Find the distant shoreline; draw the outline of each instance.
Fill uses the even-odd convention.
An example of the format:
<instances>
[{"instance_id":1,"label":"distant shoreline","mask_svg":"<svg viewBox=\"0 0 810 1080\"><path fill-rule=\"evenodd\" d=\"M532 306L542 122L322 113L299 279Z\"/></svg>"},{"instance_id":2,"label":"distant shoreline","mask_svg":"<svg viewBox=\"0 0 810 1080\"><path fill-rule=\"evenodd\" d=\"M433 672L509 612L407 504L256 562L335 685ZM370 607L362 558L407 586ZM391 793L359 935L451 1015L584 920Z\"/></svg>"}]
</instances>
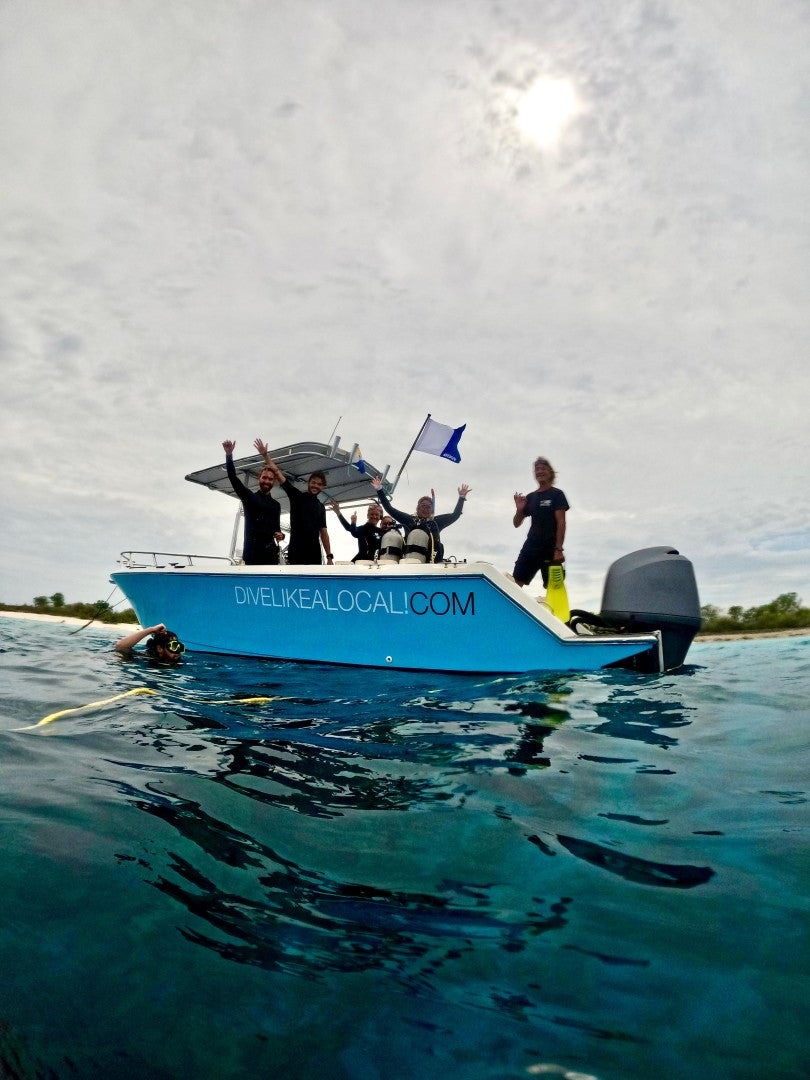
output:
<instances>
[{"instance_id":1,"label":"distant shoreline","mask_svg":"<svg viewBox=\"0 0 810 1080\"><path fill-rule=\"evenodd\" d=\"M789 629L766 631L747 631L736 633L722 633L699 635L695 638L694 643L698 644L702 642L721 642L741 640L750 640L762 638L777 638L810 636L810 628L789 628Z\"/></svg>"},{"instance_id":2,"label":"distant shoreline","mask_svg":"<svg viewBox=\"0 0 810 1080\"><path fill-rule=\"evenodd\" d=\"M98 628L104 628L123 633L140 628L139 623L107 623L97 620L90 620L73 617L45 614L40 613L12 611L0 609L0 617L14 618L33 621L42 621L75 626L91 625Z\"/></svg>"},{"instance_id":3,"label":"distant shoreline","mask_svg":"<svg viewBox=\"0 0 810 1080\"><path fill-rule=\"evenodd\" d=\"M694 644L759 639L810 636L810 627L768 631L750 631L735 633L697 635ZM0 608L0 617L13 618L60 623L67 625L85 625L89 621L73 617L27 612L8 611ZM141 628L139 623L109 623L93 620L90 625L122 632L123 633Z\"/></svg>"}]
</instances>

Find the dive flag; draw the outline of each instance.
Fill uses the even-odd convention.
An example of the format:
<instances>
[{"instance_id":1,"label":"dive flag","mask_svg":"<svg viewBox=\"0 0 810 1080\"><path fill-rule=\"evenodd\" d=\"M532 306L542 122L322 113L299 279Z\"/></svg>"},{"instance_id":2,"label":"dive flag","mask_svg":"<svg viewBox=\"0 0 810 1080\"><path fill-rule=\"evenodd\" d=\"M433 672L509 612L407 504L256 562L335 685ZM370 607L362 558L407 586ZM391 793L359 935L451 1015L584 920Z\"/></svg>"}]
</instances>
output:
<instances>
[{"instance_id":1,"label":"dive flag","mask_svg":"<svg viewBox=\"0 0 810 1080\"><path fill-rule=\"evenodd\" d=\"M455 429L428 418L414 445L414 449L459 463L460 457L458 450L459 441L466 427L466 424Z\"/></svg>"},{"instance_id":2,"label":"dive flag","mask_svg":"<svg viewBox=\"0 0 810 1080\"><path fill-rule=\"evenodd\" d=\"M355 466L361 474L365 474L366 470L366 464L362 457L359 445L355 444L352 454L351 464Z\"/></svg>"}]
</instances>

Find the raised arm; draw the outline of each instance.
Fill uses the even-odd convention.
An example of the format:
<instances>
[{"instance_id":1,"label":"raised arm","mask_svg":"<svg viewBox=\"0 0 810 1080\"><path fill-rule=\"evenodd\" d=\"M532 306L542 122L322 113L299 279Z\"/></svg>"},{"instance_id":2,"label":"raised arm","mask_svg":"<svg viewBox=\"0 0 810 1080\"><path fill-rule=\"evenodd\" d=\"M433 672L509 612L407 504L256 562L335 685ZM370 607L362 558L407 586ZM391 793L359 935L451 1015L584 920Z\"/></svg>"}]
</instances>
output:
<instances>
[{"instance_id":1,"label":"raised arm","mask_svg":"<svg viewBox=\"0 0 810 1080\"><path fill-rule=\"evenodd\" d=\"M222 446L226 456L226 472L232 487L239 498L242 500L250 495L250 491L237 476L233 462L233 454L236 444L233 440L223 440Z\"/></svg>"},{"instance_id":2,"label":"raised arm","mask_svg":"<svg viewBox=\"0 0 810 1080\"><path fill-rule=\"evenodd\" d=\"M516 509L513 518L513 524L515 528L519 527L525 518L526 514L527 497L522 493L515 492L514 498Z\"/></svg>"},{"instance_id":3,"label":"raised arm","mask_svg":"<svg viewBox=\"0 0 810 1080\"><path fill-rule=\"evenodd\" d=\"M393 507L388 497L383 488L381 480L377 477L371 477L371 483L377 492L379 500L389 515L402 524L410 526L413 520L413 516L405 514Z\"/></svg>"},{"instance_id":4,"label":"raised arm","mask_svg":"<svg viewBox=\"0 0 810 1080\"><path fill-rule=\"evenodd\" d=\"M286 478L279 467L269 454L269 450L267 446L259 436L254 441L254 445L258 453L264 457L266 465L273 471L279 483L283 484Z\"/></svg>"},{"instance_id":5,"label":"raised arm","mask_svg":"<svg viewBox=\"0 0 810 1080\"><path fill-rule=\"evenodd\" d=\"M452 513L441 515L435 515L435 520L440 529L444 528L458 520L462 513L467 495L471 489L468 485L464 484L458 488L458 499L455 507Z\"/></svg>"},{"instance_id":6,"label":"raised arm","mask_svg":"<svg viewBox=\"0 0 810 1080\"><path fill-rule=\"evenodd\" d=\"M161 632L165 632L166 628L164 624L157 624L153 626L137 630L117 641L114 646L116 651L126 656L131 654L133 648L145 638L154 633Z\"/></svg>"},{"instance_id":7,"label":"raised arm","mask_svg":"<svg viewBox=\"0 0 810 1080\"><path fill-rule=\"evenodd\" d=\"M332 499L328 505L336 514L342 526L353 535L355 535L353 524L350 524L345 518L340 509L340 505L336 500Z\"/></svg>"}]
</instances>

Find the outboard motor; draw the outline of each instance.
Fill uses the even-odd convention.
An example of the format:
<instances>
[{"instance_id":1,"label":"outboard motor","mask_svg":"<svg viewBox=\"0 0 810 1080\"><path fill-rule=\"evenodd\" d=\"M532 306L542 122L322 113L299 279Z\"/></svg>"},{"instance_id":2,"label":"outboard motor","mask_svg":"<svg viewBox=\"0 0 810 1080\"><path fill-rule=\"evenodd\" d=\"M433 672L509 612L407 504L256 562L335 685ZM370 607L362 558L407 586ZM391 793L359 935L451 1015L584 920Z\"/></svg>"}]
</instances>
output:
<instances>
[{"instance_id":1,"label":"outboard motor","mask_svg":"<svg viewBox=\"0 0 810 1080\"><path fill-rule=\"evenodd\" d=\"M665 671L680 666L701 624L701 611L692 563L673 548L664 546L641 549L624 556L613 563L608 570L602 597L601 623L626 631L641 632L661 631Z\"/></svg>"},{"instance_id":2,"label":"outboard motor","mask_svg":"<svg viewBox=\"0 0 810 1080\"><path fill-rule=\"evenodd\" d=\"M427 563L429 559L431 547L431 540L429 534L425 531L421 529L413 529L408 533L403 562L408 562Z\"/></svg>"},{"instance_id":3,"label":"outboard motor","mask_svg":"<svg viewBox=\"0 0 810 1080\"><path fill-rule=\"evenodd\" d=\"M389 529L382 537L380 547L379 562L394 563L398 563L402 557L404 548L404 541L400 533L393 529Z\"/></svg>"}]
</instances>

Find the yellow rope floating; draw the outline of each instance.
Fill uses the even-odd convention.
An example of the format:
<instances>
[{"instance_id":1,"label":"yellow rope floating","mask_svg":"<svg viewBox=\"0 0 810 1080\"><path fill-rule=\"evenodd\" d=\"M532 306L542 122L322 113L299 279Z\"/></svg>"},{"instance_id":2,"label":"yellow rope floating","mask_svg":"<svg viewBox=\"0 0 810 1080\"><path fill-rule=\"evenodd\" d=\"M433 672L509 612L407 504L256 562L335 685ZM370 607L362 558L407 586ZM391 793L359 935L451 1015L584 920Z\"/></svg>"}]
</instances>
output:
<instances>
[{"instance_id":1,"label":"yellow rope floating","mask_svg":"<svg viewBox=\"0 0 810 1080\"><path fill-rule=\"evenodd\" d=\"M35 724L22 730L28 730L46 725L63 716L105 706L131 696L142 694L157 695L157 691L144 687L126 691L109 698L85 704L77 707L61 710L48 715Z\"/></svg>"},{"instance_id":2,"label":"yellow rope floating","mask_svg":"<svg viewBox=\"0 0 810 1080\"><path fill-rule=\"evenodd\" d=\"M55 712L48 715L35 724L18 730L30 730L47 725L64 716L81 712L109 705L128 697L143 694L153 695L157 696L158 692L149 688L142 687L129 690L108 698ZM278 696L256 696L258 697L235 698L222 700L196 699L199 704L225 705L262 704L285 699Z\"/></svg>"}]
</instances>

